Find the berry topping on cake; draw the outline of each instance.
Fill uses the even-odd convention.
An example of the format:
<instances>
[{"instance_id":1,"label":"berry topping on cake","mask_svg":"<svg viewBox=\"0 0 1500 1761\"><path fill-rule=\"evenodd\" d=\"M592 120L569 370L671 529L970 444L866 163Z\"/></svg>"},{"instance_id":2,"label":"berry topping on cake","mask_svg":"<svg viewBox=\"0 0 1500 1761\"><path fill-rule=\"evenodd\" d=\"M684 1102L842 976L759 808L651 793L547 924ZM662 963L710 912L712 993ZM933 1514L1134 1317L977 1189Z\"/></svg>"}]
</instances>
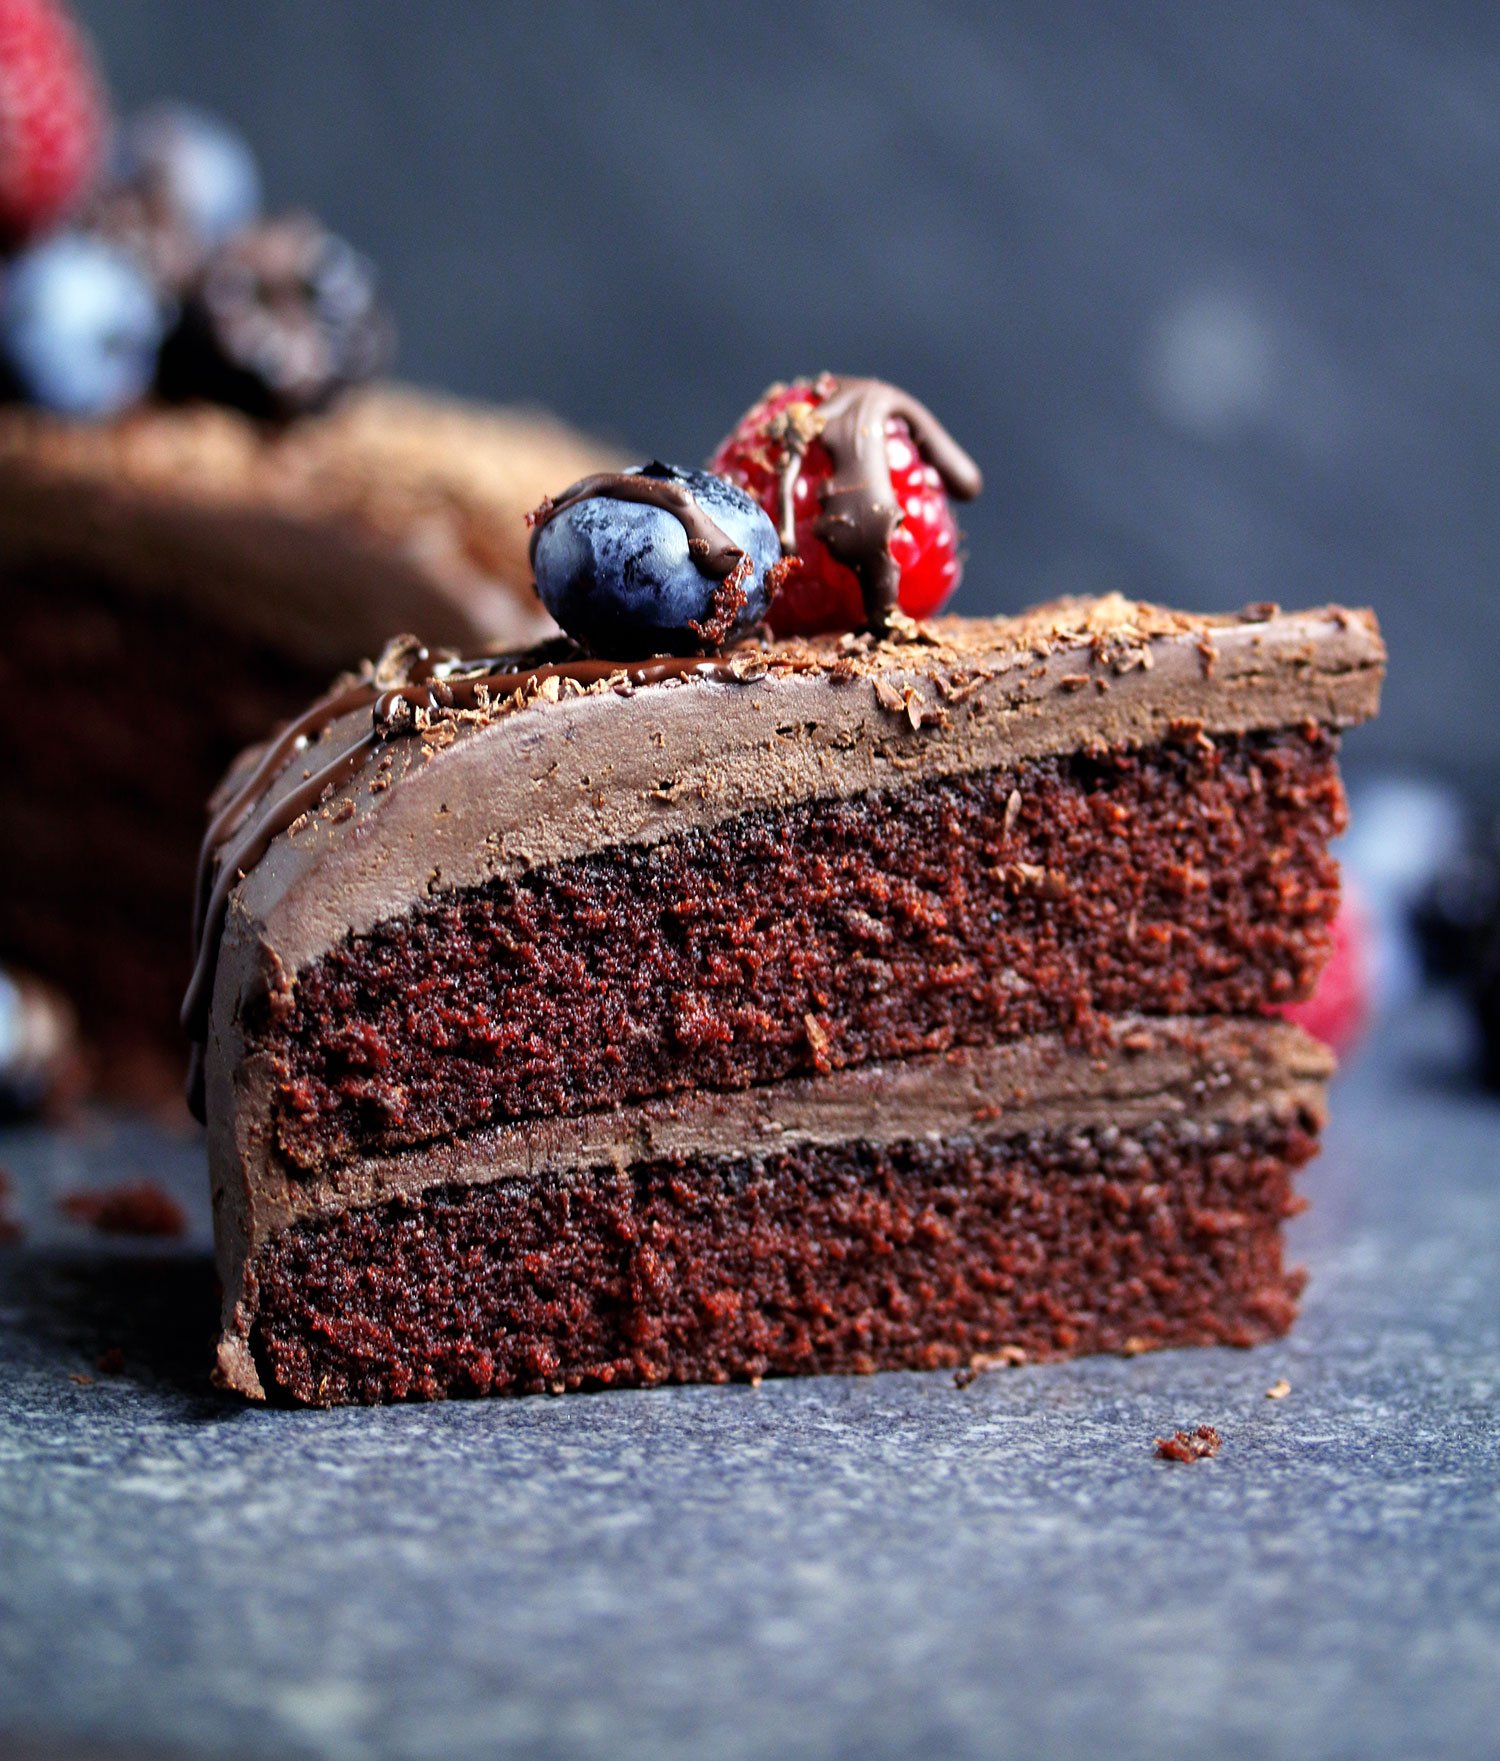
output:
<instances>
[{"instance_id":1,"label":"berry topping on cake","mask_svg":"<svg viewBox=\"0 0 1500 1761\"><path fill-rule=\"evenodd\" d=\"M258 218L261 206L261 180L255 156L242 135L218 118L180 103L160 103L136 116L121 133L118 156L119 180L169 209L207 250L224 242L229 236Z\"/></svg>"},{"instance_id":2,"label":"berry topping on cake","mask_svg":"<svg viewBox=\"0 0 1500 1761\"><path fill-rule=\"evenodd\" d=\"M879 630L896 608L917 619L935 613L959 583L961 562L950 499L971 500L983 486L979 469L920 402L883 381L828 375L770 389L721 444L709 467L746 489L775 520L783 552L789 560L772 601L768 620L778 635L872 626Z\"/></svg>"},{"instance_id":3,"label":"berry topping on cake","mask_svg":"<svg viewBox=\"0 0 1500 1761\"><path fill-rule=\"evenodd\" d=\"M1362 1036L1371 1012L1371 930L1364 912L1347 889L1332 927L1332 944L1329 957L1310 998L1282 1007L1279 1012L1342 1055L1349 1054Z\"/></svg>"},{"instance_id":4,"label":"berry topping on cake","mask_svg":"<svg viewBox=\"0 0 1500 1761\"><path fill-rule=\"evenodd\" d=\"M256 223L235 233L211 255L187 295L180 320L163 347L159 381L163 396L180 399L204 399L229 404L256 416L284 419L326 407L341 389L373 376L389 356L392 329L376 298L373 270L363 257L309 216L298 215Z\"/></svg>"},{"instance_id":5,"label":"berry topping on cake","mask_svg":"<svg viewBox=\"0 0 1500 1761\"><path fill-rule=\"evenodd\" d=\"M775 528L762 508L737 486L706 472L653 462L618 474L604 474L582 480L529 515L533 564L539 596L557 622L592 653L606 659L711 652L743 636L763 620L781 560Z\"/></svg>"},{"instance_id":6,"label":"berry topping on cake","mask_svg":"<svg viewBox=\"0 0 1500 1761\"><path fill-rule=\"evenodd\" d=\"M97 170L104 131L104 106L87 49L76 27L55 0L0 0L0 241L13 246L59 221L82 196Z\"/></svg>"},{"instance_id":7,"label":"berry topping on cake","mask_svg":"<svg viewBox=\"0 0 1500 1761\"><path fill-rule=\"evenodd\" d=\"M134 404L150 387L167 318L157 292L142 267L129 253L104 238L64 231L30 248L13 261L0 288L0 361L9 390L32 403L71 416L105 416Z\"/></svg>"}]
</instances>

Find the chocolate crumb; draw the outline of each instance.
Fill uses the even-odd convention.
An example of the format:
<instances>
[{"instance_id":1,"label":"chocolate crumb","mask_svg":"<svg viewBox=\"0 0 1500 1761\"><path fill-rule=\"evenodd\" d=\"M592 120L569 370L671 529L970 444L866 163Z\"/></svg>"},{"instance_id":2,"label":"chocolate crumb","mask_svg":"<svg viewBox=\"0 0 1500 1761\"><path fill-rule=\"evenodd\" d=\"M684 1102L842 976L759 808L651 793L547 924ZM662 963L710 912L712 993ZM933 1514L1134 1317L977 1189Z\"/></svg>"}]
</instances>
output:
<instances>
[{"instance_id":1,"label":"chocolate crumb","mask_svg":"<svg viewBox=\"0 0 1500 1761\"><path fill-rule=\"evenodd\" d=\"M9 1212L8 1198L14 1188L12 1178L6 1168L0 1166L0 1246L18 1243L24 1236L23 1225Z\"/></svg>"},{"instance_id":2,"label":"chocolate crumb","mask_svg":"<svg viewBox=\"0 0 1500 1761\"><path fill-rule=\"evenodd\" d=\"M1281 1400L1291 1393L1291 1384L1283 1378L1278 1380L1265 1390L1265 1398L1273 1400Z\"/></svg>"},{"instance_id":3,"label":"chocolate crumb","mask_svg":"<svg viewBox=\"0 0 1500 1761\"><path fill-rule=\"evenodd\" d=\"M178 1202L168 1193L149 1182L142 1181L98 1193L83 1192L66 1195L59 1200L59 1209L69 1217L103 1234L143 1237L179 1237L186 1232L186 1216Z\"/></svg>"},{"instance_id":4,"label":"chocolate crumb","mask_svg":"<svg viewBox=\"0 0 1500 1761\"><path fill-rule=\"evenodd\" d=\"M1024 1348L1012 1345L1003 1347L993 1352L975 1354L968 1363L955 1370L953 1378L955 1387L961 1390L968 1388L983 1372L1002 1367L1021 1367L1028 1362L1028 1354Z\"/></svg>"},{"instance_id":5,"label":"chocolate crumb","mask_svg":"<svg viewBox=\"0 0 1500 1761\"><path fill-rule=\"evenodd\" d=\"M1222 1446L1222 1438L1212 1426L1200 1425L1190 1432L1179 1429L1167 1438L1158 1437L1155 1441L1156 1453L1162 1459L1178 1462L1192 1462L1213 1457L1218 1454Z\"/></svg>"}]
</instances>

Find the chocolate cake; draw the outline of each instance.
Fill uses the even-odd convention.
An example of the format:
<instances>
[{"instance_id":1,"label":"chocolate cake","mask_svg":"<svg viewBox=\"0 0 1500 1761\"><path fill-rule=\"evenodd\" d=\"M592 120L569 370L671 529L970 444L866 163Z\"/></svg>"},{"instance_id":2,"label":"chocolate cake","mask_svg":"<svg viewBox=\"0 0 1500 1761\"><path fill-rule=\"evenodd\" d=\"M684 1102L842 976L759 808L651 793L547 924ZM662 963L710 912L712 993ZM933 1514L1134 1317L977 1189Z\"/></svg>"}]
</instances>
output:
<instances>
[{"instance_id":1,"label":"chocolate cake","mask_svg":"<svg viewBox=\"0 0 1500 1761\"><path fill-rule=\"evenodd\" d=\"M318 1403L713 1380L1269 1339L1291 1323L1301 1277L1282 1263L1281 1223L1298 1205L1291 1178L1315 1151L1330 1055L1270 1009L1307 993L1327 952L1339 881L1327 843L1343 824L1338 731L1375 713L1384 655L1372 616L1339 609L1192 617L1114 597L1054 603L1015 618L914 620L868 598L866 630L731 638L722 652L591 659L566 642L470 662L400 641L234 769L220 793L200 875L200 960L185 1015L199 1041L224 1308L218 1379L248 1396ZM812 470L818 427L800 410L793 438Z\"/></svg>"},{"instance_id":2,"label":"chocolate cake","mask_svg":"<svg viewBox=\"0 0 1500 1761\"><path fill-rule=\"evenodd\" d=\"M531 590L523 516L551 485L609 462L605 451L540 414L481 409L379 383L391 363L395 333L371 262L309 212L268 212L253 146L227 121L177 101L113 115L95 58L63 5L47 4L25 28L0 35L0 88L9 95L0 153L0 579L9 635L0 662L8 734L0 770L0 960L11 959L69 992L104 1085L133 1099L177 1090L181 1051L175 1016L191 958L182 931L206 800L235 754L404 627L459 647L523 644L553 631Z\"/></svg>"},{"instance_id":3,"label":"chocolate cake","mask_svg":"<svg viewBox=\"0 0 1500 1761\"><path fill-rule=\"evenodd\" d=\"M395 629L416 625L459 647L526 642L553 628L531 590L523 516L548 487L606 459L604 450L541 414L487 410L390 387L355 393L335 409L272 428L225 406L150 404L110 421L80 422L26 406L0 407L0 585L11 633L0 661L11 753L0 767L0 957L20 961L70 992L107 1085L118 1092L175 1091L181 1055L176 1015L192 957L183 932L205 802L237 751L301 709L334 672L377 650ZM59 680L75 681L59 714Z\"/></svg>"}]
</instances>

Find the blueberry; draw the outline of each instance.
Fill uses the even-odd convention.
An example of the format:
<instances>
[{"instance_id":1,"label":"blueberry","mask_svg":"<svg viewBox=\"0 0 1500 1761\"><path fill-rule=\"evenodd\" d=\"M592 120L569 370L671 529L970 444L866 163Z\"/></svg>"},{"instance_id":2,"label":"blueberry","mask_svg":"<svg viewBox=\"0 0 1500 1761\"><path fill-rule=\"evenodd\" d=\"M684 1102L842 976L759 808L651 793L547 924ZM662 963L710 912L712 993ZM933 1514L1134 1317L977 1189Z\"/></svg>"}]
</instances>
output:
<instances>
[{"instance_id":1,"label":"blueberry","mask_svg":"<svg viewBox=\"0 0 1500 1761\"><path fill-rule=\"evenodd\" d=\"M169 202L206 249L214 246L259 216L262 198L259 168L248 144L235 130L214 116L185 105L164 102L142 113L127 126L117 147L117 170L122 182L137 185Z\"/></svg>"},{"instance_id":2,"label":"blueberry","mask_svg":"<svg viewBox=\"0 0 1500 1761\"><path fill-rule=\"evenodd\" d=\"M747 563L728 575L695 561L684 524L670 509L610 494L611 478L595 479L583 499L559 498L558 509L537 531L533 559L538 593L557 623L593 653L606 658L634 658L663 653L689 654L723 646L748 632L765 617L769 595L767 573L782 555L775 528L764 510L741 489L712 474L653 462L622 474L681 487Z\"/></svg>"},{"instance_id":3,"label":"blueberry","mask_svg":"<svg viewBox=\"0 0 1500 1761\"><path fill-rule=\"evenodd\" d=\"M108 241L81 232L58 233L15 258L0 289L0 354L11 389L26 400L72 416L101 416L114 413L137 401L151 385L168 316L147 275L130 254Z\"/></svg>"}]
</instances>

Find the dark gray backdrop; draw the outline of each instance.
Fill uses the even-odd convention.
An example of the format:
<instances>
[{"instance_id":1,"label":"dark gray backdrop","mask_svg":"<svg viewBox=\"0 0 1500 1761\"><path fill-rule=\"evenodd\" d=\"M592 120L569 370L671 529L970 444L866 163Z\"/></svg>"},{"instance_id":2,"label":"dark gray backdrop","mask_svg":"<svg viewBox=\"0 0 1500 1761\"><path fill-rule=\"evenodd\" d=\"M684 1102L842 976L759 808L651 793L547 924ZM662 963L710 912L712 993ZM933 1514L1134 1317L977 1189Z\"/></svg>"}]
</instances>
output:
<instances>
[{"instance_id":1,"label":"dark gray backdrop","mask_svg":"<svg viewBox=\"0 0 1500 1761\"><path fill-rule=\"evenodd\" d=\"M897 378L929 401L987 468L990 488L970 514L969 609L1003 609L1055 591L1120 588L1196 606L1340 599L1377 605L1395 653L1386 717L1350 755L1500 777L1500 724L1491 709L1500 644L1500 287L1500 9L1487 5L1175 0L1012 0L1006 5L506 5L438 0L80 0L123 106L163 94L196 98L234 117L259 145L274 203L312 205L377 259L400 324L405 375L487 397L543 401L642 450L694 462L767 380L827 366Z\"/></svg>"}]
</instances>

